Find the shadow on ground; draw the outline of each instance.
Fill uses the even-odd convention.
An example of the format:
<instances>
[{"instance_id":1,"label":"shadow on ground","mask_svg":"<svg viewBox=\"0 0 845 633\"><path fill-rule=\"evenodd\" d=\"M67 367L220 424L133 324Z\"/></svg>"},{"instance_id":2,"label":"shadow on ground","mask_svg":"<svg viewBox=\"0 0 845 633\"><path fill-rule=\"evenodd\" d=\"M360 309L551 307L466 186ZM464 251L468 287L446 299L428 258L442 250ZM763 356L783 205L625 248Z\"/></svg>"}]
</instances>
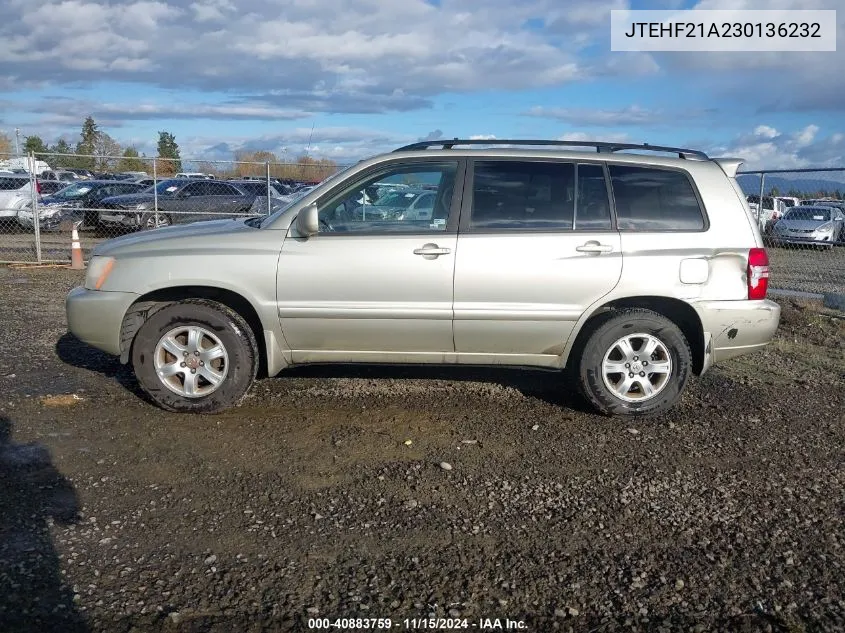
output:
<instances>
[{"instance_id":1,"label":"shadow on ground","mask_svg":"<svg viewBox=\"0 0 845 633\"><path fill-rule=\"evenodd\" d=\"M445 381L490 383L517 390L525 396L538 399L553 405L587 413L596 413L577 392L576 386L565 372L512 367L469 366L465 365L381 365L328 364L293 367L285 370L271 381L287 378L333 379L340 378L381 380L438 380Z\"/></svg>"},{"instance_id":2,"label":"shadow on ground","mask_svg":"<svg viewBox=\"0 0 845 633\"><path fill-rule=\"evenodd\" d=\"M67 365L81 369L98 373L107 378L115 380L128 391L137 396L146 399L135 378L131 366L121 364L118 358L87 345L70 333L66 333L56 342L55 351L59 359Z\"/></svg>"},{"instance_id":3,"label":"shadow on ground","mask_svg":"<svg viewBox=\"0 0 845 633\"><path fill-rule=\"evenodd\" d=\"M394 380L434 380L490 383L517 390L525 396L535 398L554 405L582 412L595 413L577 392L575 385L561 371L548 371L526 368L457 365L408 365L319 364L290 367L277 376L269 378L265 384L273 385L277 381L283 381L287 378L322 379L345 378L349 379ZM60 338L55 349L60 360L67 365L98 373L107 378L115 380L127 390L148 403L149 399L139 386L130 365L122 365L118 358L96 349L84 343L68 332Z\"/></svg>"},{"instance_id":4,"label":"shadow on ground","mask_svg":"<svg viewBox=\"0 0 845 633\"><path fill-rule=\"evenodd\" d=\"M68 525L78 521L78 499L72 484L53 466L49 450L37 443L16 443L11 440L12 421L0 414L0 597L0 630L20 632L60 631L70 633L80 633L88 630L85 620L75 608L72 591L62 583L58 556L53 546L50 534L51 522Z\"/></svg>"}]
</instances>

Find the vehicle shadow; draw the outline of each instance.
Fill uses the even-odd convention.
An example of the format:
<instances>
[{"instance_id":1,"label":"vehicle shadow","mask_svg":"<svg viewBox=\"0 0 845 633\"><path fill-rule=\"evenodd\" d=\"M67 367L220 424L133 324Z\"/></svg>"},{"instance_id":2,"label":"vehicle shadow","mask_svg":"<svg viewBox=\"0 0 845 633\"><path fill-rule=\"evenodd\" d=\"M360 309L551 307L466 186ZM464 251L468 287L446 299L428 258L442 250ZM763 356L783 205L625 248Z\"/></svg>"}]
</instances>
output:
<instances>
[{"instance_id":1,"label":"vehicle shadow","mask_svg":"<svg viewBox=\"0 0 845 633\"><path fill-rule=\"evenodd\" d=\"M146 400L146 396L140 388L130 366L121 364L118 358L99 350L84 343L70 333L66 333L60 337L55 346L55 351L58 357L64 364L74 367L98 373L107 378L115 380L128 391L137 396Z\"/></svg>"},{"instance_id":2,"label":"vehicle shadow","mask_svg":"<svg viewBox=\"0 0 845 633\"><path fill-rule=\"evenodd\" d=\"M490 383L517 390L524 396L541 400L549 404L585 413L596 413L579 394L575 385L564 373L530 368L459 365L400 365L317 364L287 368L276 379L291 378L348 378L414 380L434 380Z\"/></svg>"},{"instance_id":3,"label":"vehicle shadow","mask_svg":"<svg viewBox=\"0 0 845 633\"><path fill-rule=\"evenodd\" d=\"M9 418L0 413L0 597L0 631L59 631L71 633L82 633L90 629L76 608L71 590L62 584L59 560L50 536L50 525L54 522L64 526L77 522L79 506L76 492L71 483L53 466L48 448L36 443L16 443L11 440L13 424Z\"/></svg>"}]
</instances>

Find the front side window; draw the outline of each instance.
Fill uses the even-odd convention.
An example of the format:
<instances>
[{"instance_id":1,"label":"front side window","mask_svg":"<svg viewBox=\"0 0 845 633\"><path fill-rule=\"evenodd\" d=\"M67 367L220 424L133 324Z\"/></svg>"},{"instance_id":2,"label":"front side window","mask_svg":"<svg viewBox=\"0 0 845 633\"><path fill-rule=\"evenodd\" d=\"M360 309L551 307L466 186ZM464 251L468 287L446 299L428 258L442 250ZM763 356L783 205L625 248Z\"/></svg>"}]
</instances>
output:
<instances>
[{"instance_id":1,"label":"front side window","mask_svg":"<svg viewBox=\"0 0 845 633\"><path fill-rule=\"evenodd\" d=\"M457 162L448 161L435 163L415 163L395 166L369 176L319 204L320 233L353 232L404 233L445 232L449 217L457 172ZM427 200L422 200L423 196L431 196L431 205Z\"/></svg>"},{"instance_id":2,"label":"front side window","mask_svg":"<svg viewBox=\"0 0 845 633\"><path fill-rule=\"evenodd\" d=\"M685 172L662 169L623 165L610 165L609 168L616 208L618 226L620 230L660 231L665 230L686 230L691 231L702 230L705 226L704 215L689 178Z\"/></svg>"}]
</instances>

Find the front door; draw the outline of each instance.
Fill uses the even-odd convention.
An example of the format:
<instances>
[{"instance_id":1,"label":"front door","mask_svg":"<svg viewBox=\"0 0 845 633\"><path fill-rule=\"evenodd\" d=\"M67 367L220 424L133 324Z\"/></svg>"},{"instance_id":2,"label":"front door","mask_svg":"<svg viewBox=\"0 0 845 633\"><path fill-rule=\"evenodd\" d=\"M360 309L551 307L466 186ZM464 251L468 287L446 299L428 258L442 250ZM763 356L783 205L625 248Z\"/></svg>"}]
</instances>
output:
<instances>
[{"instance_id":1,"label":"front door","mask_svg":"<svg viewBox=\"0 0 845 633\"><path fill-rule=\"evenodd\" d=\"M456 351L469 356L465 360L483 361L485 354L514 355L513 363L522 364L517 356L532 355L530 362L554 365L577 321L588 307L613 289L621 276L622 264L619 235L613 225L603 164L530 160L475 160L466 190L455 274L454 328Z\"/></svg>"},{"instance_id":2,"label":"front door","mask_svg":"<svg viewBox=\"0 0 845 633\"><path fill-rule=\"evenodd\" d=\"M453 278L457 241L457 221L462 173L460 161L406 160L376 168L357 177L352 184L341 183L318 200L321 232L306 239L289 236L285 239L278 267L277 288L278 306L284 338L293 352L293 362L344 360L425 361L439 354L454 352L452 325ZM436 193L433 213L422 219L402 208L417 198L404 193L413 185L431 187Z\"/></svg>"}]
</instances>

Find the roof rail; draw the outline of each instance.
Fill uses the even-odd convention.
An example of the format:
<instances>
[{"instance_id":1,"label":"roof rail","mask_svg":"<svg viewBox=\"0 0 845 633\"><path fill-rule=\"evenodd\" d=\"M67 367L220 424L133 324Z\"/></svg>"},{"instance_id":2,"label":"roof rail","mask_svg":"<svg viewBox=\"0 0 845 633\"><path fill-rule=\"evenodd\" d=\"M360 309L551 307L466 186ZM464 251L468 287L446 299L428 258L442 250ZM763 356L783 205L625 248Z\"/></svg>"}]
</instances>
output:
<instances>
[{"instance_id":1,"label":"roof rail","mask_svg":"<svg viewBox=\"0 0 845 633\"><path fill-rule=\"evenodd\" d=\"M595 147L598 153L630 150L651 151L677 154L681 158L693 157L709 161L709 157L704 151L675 147L652 145L646 143L640 144L604 142L534 139L530 140L484 139L461 139L455 138L451 140L434 140L422 141L398 148L394 152L420 150L438 146L444 149L451 149L457 145L517 145L540 146L577 147Z\"/></svg>"}]
</instances>

